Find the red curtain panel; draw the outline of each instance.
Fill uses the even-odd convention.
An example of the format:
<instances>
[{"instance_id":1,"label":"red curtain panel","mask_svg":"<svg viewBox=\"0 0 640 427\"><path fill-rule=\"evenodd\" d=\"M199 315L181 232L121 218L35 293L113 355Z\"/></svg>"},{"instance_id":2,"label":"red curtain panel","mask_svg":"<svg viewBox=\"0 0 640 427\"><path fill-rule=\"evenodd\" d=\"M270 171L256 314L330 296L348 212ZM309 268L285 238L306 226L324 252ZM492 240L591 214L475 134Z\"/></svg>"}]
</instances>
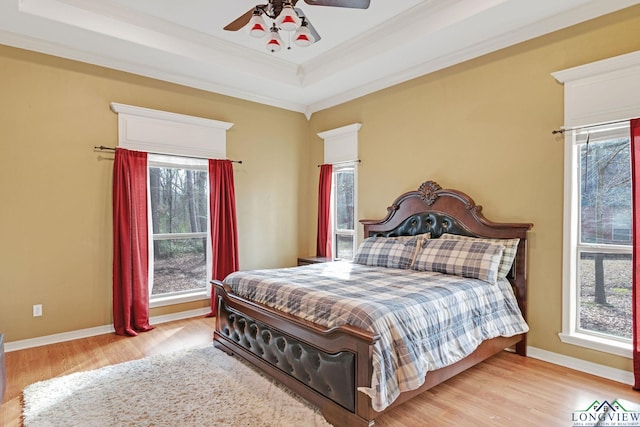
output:
<instances>
[{"instance_id":1,"label":"red curtain panel","mask_svg":"<svg viewBox=\"0 0 640 427\"><path fill-rule=\"evenodd\" d=\"M118 148L115 153L113 176L113 316L116 335L136 336L140 332L148 331L154 328L149 323L148 259L147 190L147 153L131 151Z\"/></svg>"},{"instance_id":2,"label":"red curtain panel","mask_svg":"<svg viewBox=\"0 0 640 427\"><path fill-rule=\"evenodd\" d=\"M236 218L234 182L232 164L230 160L209 159L210 204L212 255L212 279L222 280L229 274L239 269L237 227ZM208 316L215 316L217 312L217 299L213 288L211 299L211 312Z\"/></svg>"},{"instance_id":3,"label":"red curtain panel","mask_svg":"<svg viewBox=\"0 0 640 427\"><path fill-rule=\"evenodd\" d=\"M331 221L330 200L331 196L332 176L332 164L322 164L320 170L318 201L317 236L317 242L316 255L322 257L332 257Z\"/></svg>"},{"instance_id":4,"label":"red curtain panel","mask_svg":"<svg viewBox=\"0 0 640 427\"><path fill-rule=\"evenodd\" d=\"M634 389L640 390L640 251L640 182L638 182L640 170L640 119L632 119L630 125L631 130L630 134L632 170L633 213L633 268L632 287L633 351Z\"/></svg>"}]
</instances>

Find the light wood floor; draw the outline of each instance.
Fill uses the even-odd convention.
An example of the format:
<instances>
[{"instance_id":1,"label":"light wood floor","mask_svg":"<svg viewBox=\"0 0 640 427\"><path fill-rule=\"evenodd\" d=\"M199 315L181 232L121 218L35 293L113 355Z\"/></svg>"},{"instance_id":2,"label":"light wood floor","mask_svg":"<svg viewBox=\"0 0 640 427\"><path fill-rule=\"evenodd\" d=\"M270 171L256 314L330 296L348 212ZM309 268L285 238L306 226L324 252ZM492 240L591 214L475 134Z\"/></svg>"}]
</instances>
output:
<instances>
[{"instance_id":1,"label":"light wood floor","mask_svg":"<svg viewBox=\"0 0 640 427\"><path fill-rule=\"evenodd\" d=\"M376 419L376 426L547 426L571 426L572 412L585 409L595 400L619 400L627 410L640 410L640 393L633 391L630 386L571 370L537 360L504 352L459 375ZM156 325L156 329L133 338L121 337L110 334L30 349L6 353L8 389L0 409L0 427L21 426L21 390L31 383L75 372L82 371L211 342L214 318L195 318Z\"/></svg>"}]
</instances>

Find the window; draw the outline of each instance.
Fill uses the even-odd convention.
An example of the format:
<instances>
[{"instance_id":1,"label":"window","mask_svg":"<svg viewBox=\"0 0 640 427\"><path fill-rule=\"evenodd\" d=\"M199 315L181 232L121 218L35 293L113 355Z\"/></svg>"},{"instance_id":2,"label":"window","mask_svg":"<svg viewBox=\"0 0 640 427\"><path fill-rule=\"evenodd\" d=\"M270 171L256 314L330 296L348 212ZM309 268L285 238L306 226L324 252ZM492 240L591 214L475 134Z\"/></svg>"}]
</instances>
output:
<instances>
[{"instance_id":1,"label":"window","mask_svg":"<svg viewBox=\"0 0 640 427\"><path fill-rule=\"evenodd\" d=\"M358 149L358 133L361 127L360 122L319 133L318 134L324 141L324 162L333 165L331 201L332 216L331 220L332 238L332 254L334 260L352 260L357 246L356 220L357 216L357 179Z\"/></svg>"},{"instance_id":2,"label":"window","mask_svg":"<svg viewBox=\"0 0 640 427\"><path fill-rule=\"evenodd\" d=\"M631 301L632 247L631 234L632 212L629 126L628 122L622 124L593 127L579 131L574 131L567 135L569 146L565 160L567 168L571 170L569 226L571 230L569 241L565 241L570 252L568 256L569 280L571 315L569 331L565 331L570 338L585 339L605 345L623 348L631 343L632 326Z\"/></svg>"},{"instance_id":3,"label":"window","mask_svg":"<svg viewBox=\"0 0 640 427\"><path fill-rule=\"evenodd\" d=\"M226 159L226 131L234 124L221 121L116 103L111 103L111 109L118 114L118 146L124 148L148 153L149 183L148 194L149 216L149 277L150 307L207 299L210 294L209 278L212 272L211 239L209 229L208 174L208 159Z\"/></svg>"},{"instance_id":4,"label":"window","mask_svg":"<svg viewBox=\"0 0 640 427\"><path fill-rule=\"evenodd\" d=\"M552 73L553 77L564 85L564 118L565 136L563 283L562 331L559 335L562 342L632 358L631 330L631 220L629 168L629 125L623 121L639 116L640 109L640 50ZM590 140L587 149L587 134Z\"/></svg>"},{"instance_id":5,"label":"window","mask_svg":"<svg viewBox=\"0 0 640 427\"><path fill-rule=\"evenodd\" d=\"M333 169L332 184L332 194L333 252L334 259L343 260L352 260L356 249L356 232L355 227L356 209L355 211L356 203L355 197L356 193L356 163L350 163L347 165L334 165Z\"/></svg>"},{"instance_id":6,"label":"window","mask_svg":"<svg viewBox=\"0 0 640 427\"><path fill-rule=\"evenodd\" d=\"M208 174L206 161L166 156L149 155L149 197L151 213L149 228L153 244L150 247L150 297L152 301L157 297L174 297L196 292L206 294L208 281L209 247L207 240L209 224L208 191Z\"/></svg>"}]
</instances>

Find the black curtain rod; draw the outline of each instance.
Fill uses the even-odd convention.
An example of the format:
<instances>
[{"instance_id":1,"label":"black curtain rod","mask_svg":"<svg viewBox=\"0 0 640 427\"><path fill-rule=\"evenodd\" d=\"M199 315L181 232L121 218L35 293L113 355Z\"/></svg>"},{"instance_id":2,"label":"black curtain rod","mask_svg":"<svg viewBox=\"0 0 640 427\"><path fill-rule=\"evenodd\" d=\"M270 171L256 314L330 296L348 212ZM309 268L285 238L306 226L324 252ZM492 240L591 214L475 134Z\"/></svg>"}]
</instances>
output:
<instances>
[{"instance_id":1,"label":"black curtain rod","mask_svg":"<svg viewBox=\"0 0 640 427\"><path fill-rule=\"evenodd\" d=\"M628 119L626 120L621 120L608 122L597 124L582 126L566 129L561 129L553 130L552 133L554 135L560 133L561 133L583 129L588 129L590 128L602 126L623 123L631 121Z\"/></svg>"},{"instance_id":2,"label":"black curtain rod","mask_svg":"<svg viewBox=\"0 0 640 427\"><path fill-rule=\"evenodd\" d=\"M351 161L347 161L332 163L332 165L337 165L349 163L361 163L361 160L357 159L358 160ZM321 167L322 165L323 164L318 164L317 167Z\"/></svg>"},{"instance_id":3,"label":"black curtain rod","mask_svg":"<svg viewBox=\"0 0 640 427\"><path fill-rule=\"evenodd\" d=\"M95 146L94 149L97 150L101 150L114 151L117 149L114 147L110 147L99 145L101 146ZM199 159L203 159L205 158L193 156L180 155L176 155L175 156L179 157L192 158ZM229 160L233 163L237 163L240 164L244 163L240 160ZM169 154L163 153L154 153L150 152L149 154L167 155Z\"/></svg>"}]
</instances>

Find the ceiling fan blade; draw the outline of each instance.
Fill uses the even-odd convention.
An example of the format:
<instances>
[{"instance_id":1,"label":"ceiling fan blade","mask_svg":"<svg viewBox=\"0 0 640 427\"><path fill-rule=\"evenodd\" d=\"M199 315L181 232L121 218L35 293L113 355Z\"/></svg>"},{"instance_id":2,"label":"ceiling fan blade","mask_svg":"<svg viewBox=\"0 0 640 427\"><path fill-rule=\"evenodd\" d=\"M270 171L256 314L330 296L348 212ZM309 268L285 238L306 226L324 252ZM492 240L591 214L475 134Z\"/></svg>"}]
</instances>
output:
<instances>
[{"instance_id":1,"label":"ceiling fan blade","mask_svg":"<svg viewBox=\"0 0 640 427\"><path fill-rule=\"evenodd\" d=\"M304 0L308 5L326 6L339 7L361 9L367 9L370 4L370 0Z\"/></svg>"},{"instance_id":2,"label":"ceiling fan blade","mask_svg":"<svg viewBox=\"0 0 640 427\"><path fill-rule=\"evenodd\" d=\"M231 31L237 31L239 30L249 23L256 7L253 7L247 12L239 17L235 20L224 27L224 30Z\"/></svg>"},{"instance_id":3,"label":"ceiling fan blade","mask_svg":"<svg viewBox=\"0 0 640 427\"><path fill-rule=\"evenodd\" d=\"M298 16L306 22L306 25L309 30L315 41L313 42L315 43L321 39L321 37L304 13L300 8L294 8L295 11Z\"/></svg>"}]
</instances>

